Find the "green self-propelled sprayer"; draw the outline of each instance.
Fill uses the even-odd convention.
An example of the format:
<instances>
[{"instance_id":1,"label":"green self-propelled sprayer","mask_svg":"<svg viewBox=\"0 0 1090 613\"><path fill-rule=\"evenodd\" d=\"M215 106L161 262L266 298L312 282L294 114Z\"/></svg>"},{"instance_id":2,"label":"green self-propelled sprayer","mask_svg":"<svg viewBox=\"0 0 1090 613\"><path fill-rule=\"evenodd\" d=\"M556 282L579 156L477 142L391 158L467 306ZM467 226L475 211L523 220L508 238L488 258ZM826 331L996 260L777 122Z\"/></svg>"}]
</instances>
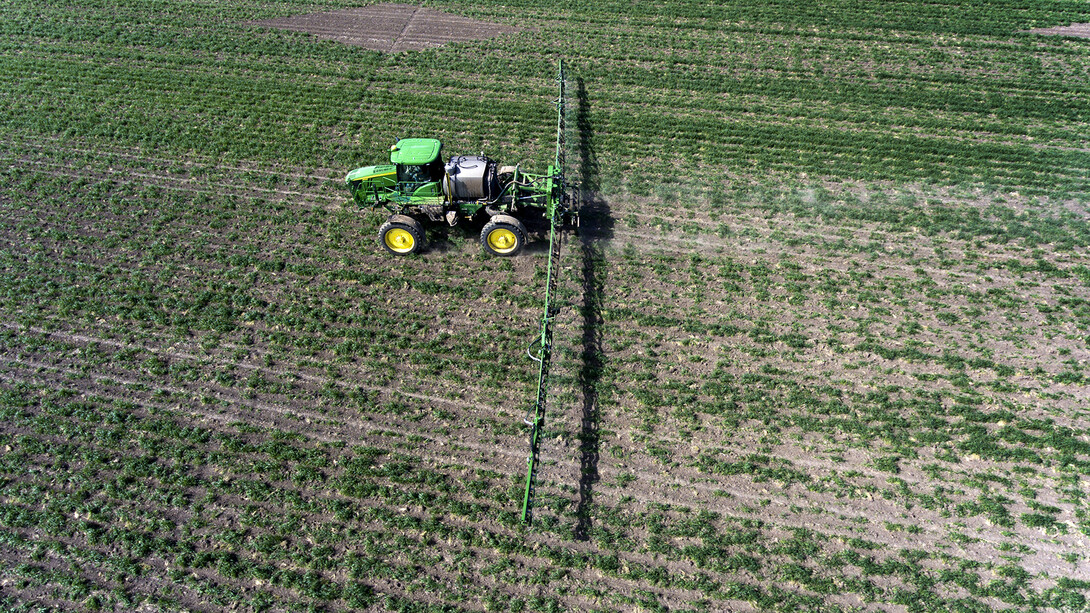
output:
<instances>
[{"instance_id":1,"label":"green self-propelled sprayer","mask_svg":"<svg viewBox=\"0 0 1090 613\"><path fill-rule=\"evenodd\" d=\"M443 162L441 141L431 138L402 138L390 149L390 164L361 167L349 172L345 179L355 202L364 207L385 209L390 215L379 231L379 241L391 254L406 255L421 251L424 245L424 222L455 224L483 220L481 243L485 252L497 256L515 256L525 247L528 233L519 216L525 213L542 212L547 220L565 223L573 220L574 211L565 189L563 170L563 64L560 65L561 96L558 100L558 127L556 160L543 175L525 172L518 166L504 166L483 155L456 155Z\"/></svg>"},{"instance_id":2,"label":"green self-propelled sprayer","mask_svg":"<svg viewBox=\"0 0 1090 613\"><path fill-rule=\"evenodd\" d=\"M530 523L531 519L539 451L539 438L544 426L549 371L552 349L551 323L555 313L551 303L556 291L561 228L578 221L574 193L565 180L565 75L562 61L558 70L556 158L545 174L523 172L519 166L502 166L482 155L455 155L445 163L441 159L442 142L429 138L400 139L391 149L390 164L361 167L348 173L345 179L355 202L364 207L385 209L390 215L379 231L379 242L389 252L398 256L420 252L424 245L424 222L455 224L478 221L483 223L480 239L483 250L490 255L508 257L521 253L528 237L527 229L519 217L529 215L543 216L549 222L549 256L547 262L544 308L539 335L526 352L538 365L537 397L524 421L530 428L530 447L521 515L523 523Z\"/></svg>"}]
</instances>

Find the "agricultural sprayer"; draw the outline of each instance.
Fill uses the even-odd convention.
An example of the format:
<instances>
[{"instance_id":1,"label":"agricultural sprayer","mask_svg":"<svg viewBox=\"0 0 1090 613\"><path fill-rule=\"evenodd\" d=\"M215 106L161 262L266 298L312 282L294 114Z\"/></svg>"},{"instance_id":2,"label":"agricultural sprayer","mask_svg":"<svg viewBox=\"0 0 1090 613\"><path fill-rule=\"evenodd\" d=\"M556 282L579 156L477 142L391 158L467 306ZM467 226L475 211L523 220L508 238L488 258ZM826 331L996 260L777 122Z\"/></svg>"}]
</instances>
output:
<instances>
[{"instance_id":1,"label":"agricultural sprayer","mask_svg":"<svg viewBox=\"0 0 1090 613\"><path fill-rule=\"evenodd\" d=\"M379 229L379 241L388 252L400 256L419 252L424 246L424 223L483 223L480 240L483 250L491 255L509 257L521 252L528 238L527 228L518 217L531 214L543 215L549 223L549 247L543 313L539 335L526 351L539 367L536 402L523 421L530 427L530 446L521 515L523 523L530 523L531 519L539 451L539 438L544 426L552 342L551 322L556 313L550 303L556 292L556 275L561 248L560 232L563 227L578 222L575 193L565 181L565 75L562 61L558 70L556 157L544 175L525 172L518 166L502 166L484 155L456 155L442 162L442 141L430 138L399 139L390 152L390 164L361 167L348 173L345 179L356 204L373 209L384 208L390 215Z\"/></svg>"},{"instance_id":2,"label":"agricultural sprayer","mask_svg":"<svg viewBox=\"0 0 1090 613\"><path fill-rule=\"evenodd\" d=\"M390 148L390 164L361 167L350 172L345 179L355 203L373 209L385 209L390 215L379 231L379 242L388 252L398 255L417 253L424 248L424 223L483 223L479 240L485 252L497 256L513 256L521 252L528 238L527 228L518 217L536 212L551 222L558 217L562 224L574 221L575 212L565 187L563 172L563 119L564 105L563 96L557 101L558 112L557 157L545 174L528 173L517 166L504 166L483 155L453 155L444 163L441 156L442 141L432 138L402 138Z\"/></svg>"}]
</instances>

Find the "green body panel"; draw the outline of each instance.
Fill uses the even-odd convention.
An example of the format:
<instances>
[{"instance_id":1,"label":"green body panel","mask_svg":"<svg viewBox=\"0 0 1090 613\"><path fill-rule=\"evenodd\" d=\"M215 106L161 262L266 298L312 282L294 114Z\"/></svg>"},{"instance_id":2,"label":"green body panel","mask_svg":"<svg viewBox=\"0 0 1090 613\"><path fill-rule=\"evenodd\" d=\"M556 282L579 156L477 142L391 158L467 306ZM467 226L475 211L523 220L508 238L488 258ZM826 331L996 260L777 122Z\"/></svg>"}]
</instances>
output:
<instances>
[{"instance_id":1,"label":"green body panel","mask_svg":"<svg viewBox=\"0 0 1090 613\"><path fill-rule=\"evenodd\" d=\"M375 165L358 168L348 173L345 179L348 184L354 181L375 181L381 184L392 186L396 184L396 166L392 165Z\"/></svg>"},{"instance_id":2,"label":"green body panel","mask_svg":"<svg viewBox=\"0 0 1090 613\"><path fill-rule=\"evenodd\" d=\"M397 182L396 166L392 165L376 165L358 168L348 173L345 180L356 201L362 205L375 205L385 200L389 192L396 188Z\"/></svg>"},{"instance_id":3,"label":"green body panel","mask_svg":"<svg viewBox=\"0 0 1090 613\"><path fill-rule=\"evenodd\" d=\"M432 199L437 198L442 198L443 194L439 182L430 182L419 186L412 190L411 197L412 199L425 198Z\"/></svg>"},{"instance_id":4,"label":"green body panel","mask_svg":"<svg viewBox=\"0 0 1090 613\"><path fill-rule=\"evenodd\" d=\"M441 141L434 139L411 138L399 140L391 149L390 158L391 164L418 165L428 164L438 159L442 146Z\"/></svg>"}]
</instances>

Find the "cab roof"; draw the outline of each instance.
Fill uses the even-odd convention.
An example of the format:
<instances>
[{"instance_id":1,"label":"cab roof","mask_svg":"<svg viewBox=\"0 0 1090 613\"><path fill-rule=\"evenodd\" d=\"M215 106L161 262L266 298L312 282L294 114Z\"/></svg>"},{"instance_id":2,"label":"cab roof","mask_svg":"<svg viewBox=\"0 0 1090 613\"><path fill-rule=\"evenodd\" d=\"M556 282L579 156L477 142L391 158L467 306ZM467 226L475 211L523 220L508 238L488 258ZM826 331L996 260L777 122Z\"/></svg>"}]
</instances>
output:
<instances>
[{"instance_id":1,"label":"cab roof","mask_svg":"<svg viewBox=\"0 0 1090 613\"><path fill-rule=\"evenodd\" d=\"M421 165L430 163L438 158L442 145L440 141L436 139L409 138L400 140L391 148L390 159L392 164Z\"/></svg>"}]
</instances>

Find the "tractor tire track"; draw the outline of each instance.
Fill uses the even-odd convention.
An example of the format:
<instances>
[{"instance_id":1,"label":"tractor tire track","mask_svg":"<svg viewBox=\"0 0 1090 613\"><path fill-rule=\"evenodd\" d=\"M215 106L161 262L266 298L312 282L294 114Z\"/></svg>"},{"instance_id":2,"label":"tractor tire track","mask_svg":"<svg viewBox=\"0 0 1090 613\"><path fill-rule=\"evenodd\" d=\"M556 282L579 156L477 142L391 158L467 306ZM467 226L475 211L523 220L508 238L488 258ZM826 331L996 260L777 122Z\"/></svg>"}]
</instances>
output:
<instances>
[{"instance_id":1,"label":"tractor tire track","mask_svg":"<svg viewBox=\"0 0 1090 613\"><path fill-rule=\"evenodd\" d=\"M674 505L686 505L692 503L693 499L678 495L672 496L661 494L664 489L659 482L651 488L649 492L636 487L633 491L637 492L635 499L645 503L652 503ZM708 505L712 511L723 512L729 516L736 516L738 511L734 508L740 499L755 503L770 495L767 491L742 492L733 487L732 498L721 503ZM827 530L834 530L833 534L839 534L846 538L854 536L858 531L835 523L825 525L820 522L816 524L813 520L795 516L794 520L786 517L780 522L789 527L793 525L800 528L812 528L818 525ZM727 484L709 485L694 483L682 478L675 478L670 481L670 485L702 492L699 502L714 501L713 493ZM873 514L856 511L854 506L834 509L836 513L847 514L856 517L873 519ZM51 364L27 363L27 366L34 368L55 368ZM945 537L936 526L935 531L935 543L941 543ZM81 373L70 370L63 371L69 375L80 375ZM113 382L109 377L100 376L95 379ZM650 473L649 469L637 469L641 474ZM212 415L213 419L227 420L228 418ZM1064 547L1056 546L1056 551L1064 551ZM432 454L419 454L436 458ZM551 481L541 485L552 485ZM132 400L125 396L125 400Z\"/></svg>"},{"instance_id":2,"label":"tractor tire track","mask_svg":"<svg viewBox=\"0 0 1090 613\"><path fill-rule=\"evenodd\" d=\"M0 327L19 332L32 332L39 335L85 344L105 345L125 349L135 349L152 354L173 357L178 357L196 362L208 361L213 356L199 355L171 347L167 349L71 332L60 331L0 322ZM365 384L356 384L368 390L440 404L447 404L464 408L470 408L484 412L495 412L496 408L488 405L398 390L387 386L376 386ZM221 359L212 361L217 365L226 366L282 377L289 374L319 386L334 380L298 372L270 368L242 362L233 362ZM235 350L244 348L237 345L229 345L224 348Z\"/></svg>"},{"instance_id":3,"label":"tractor tire track","mask_svg":"<svg viewBox=\"0 0 1090 613\"><path fill-rule=\"evenodd\" d=\"M239 421L263 428L273 428L294 432L323 443L370 440L368 433L374 430L390 431L406 436L418 436L438 446L455 445L477 453L478 458L501 456L510 459L512 468L520 466L525 457L525 453L462 440L456 442L440 439L417 428L404 425L403 421L367 421L341 415L333 416L257 400L252 400L205 388L195 389L156 384L153 389L194 400L195 404L186 406L186 411L207 420L226 426ZM22 379L18 375L4 374L0 377L12 383L64 384L65 381L84 379L103 386L100 393L106 399L134 402L131 390L110 392L114 385L131 388L149 385L143 381L122 375L88 374L79 369L8 356L3 356L8 366L19 365L29 370ZM222 402L247 408L255 412L224 412L204 407L200 400L200 396L207 396ZM430 454L424 457L439 461L451 459L449 454ZM138 404L165 410L170 406L142 401ZM483 468L495 467L494 460L478 460L478 465ZM58 378L44 377L43 371L57 372Z\"/></svg>"},{"instance_id":4,"label":"tractor tire track","mask_svg":"<svg viewBox=\"0 0 1090 613\"><path fill-rule=\"evenodd\" d=\"M406 20L404 26L391 43L387 51L391 53L397 51L403 51L399 47L414 24L414 21L423 8L423 4L415 6L415 7Z\"/></svg>"}]
</instances>

